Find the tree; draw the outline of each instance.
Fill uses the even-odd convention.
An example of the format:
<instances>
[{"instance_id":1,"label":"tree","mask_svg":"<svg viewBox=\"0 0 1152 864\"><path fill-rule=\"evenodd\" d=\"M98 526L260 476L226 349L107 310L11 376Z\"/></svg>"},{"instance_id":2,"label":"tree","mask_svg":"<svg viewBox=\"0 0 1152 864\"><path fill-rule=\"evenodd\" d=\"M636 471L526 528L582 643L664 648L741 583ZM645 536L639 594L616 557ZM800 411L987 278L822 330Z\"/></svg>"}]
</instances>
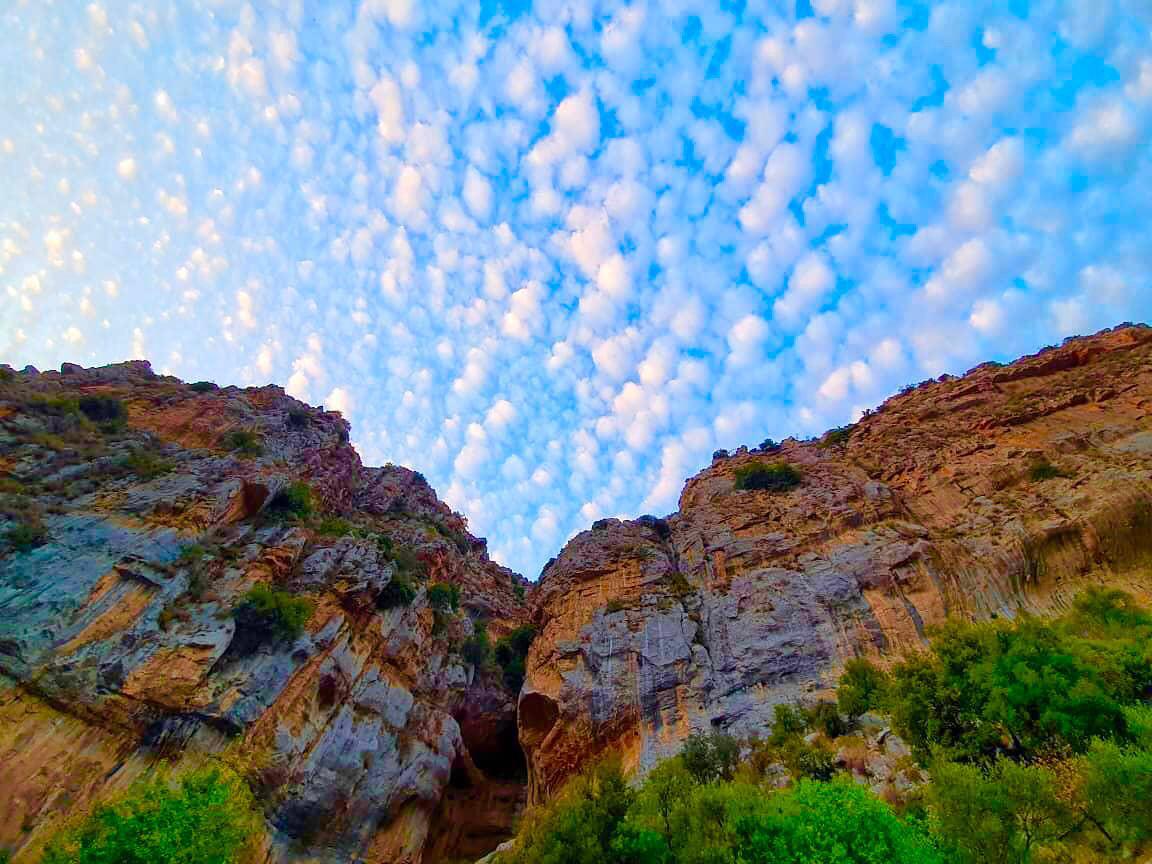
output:
<instances>
[{"instance_id":1,"label":"tree","mask_svg":"<svg viewBox=\"0 0 1152 864\"><path fill-rule=\"evenodd\" d=\"M929 796L938 833L944 841L955 849L957 860L979 864L1027 864L1037 849L1065 835L1075 825L1075 814L1059 796L1055 777L1049 769L1039 766L1021 765L1001 756L989 768L953 763L937 763L932 770L933 781Z\"/></svg>"},{"instance_id":2,"label":"tree","mask_svg":"<svg viewBox=\"0 0 1152 864\"><path fill-rule=\"evenodd\" d=\"M885 675L865 658L853 658L846 663L837 688L837 704L840 711L852 720L869 711L878 707L882 699L885 682Z\"/></svg>"},{"instance_id":3,"label":"tree","mask_svg":"<svg viewBox=\"0 0 1152 864\"><path fill-rule=\"evenodd\" d=\"M43 859L44 864L214 864L230 864L244 860L245 854L262 829L252 795L238 775L216 767L190 772L175 785L162 779L133 786L122 798L97 806L88 817L51 840Z\"/></svg>"},{"instance_id":4,"label":"tree","mask_svg":"<svg viewBox=\"0 0 1152 864\"><path fill-rule=\"evenodd\" d=\"M1152 838L1152 751L1135 747L1123 747L1113 742L1094 741L1081 763L1081 782L1079 797L1086 817L1113 841L1141 842Z\"/></svg>"}]
</instances>

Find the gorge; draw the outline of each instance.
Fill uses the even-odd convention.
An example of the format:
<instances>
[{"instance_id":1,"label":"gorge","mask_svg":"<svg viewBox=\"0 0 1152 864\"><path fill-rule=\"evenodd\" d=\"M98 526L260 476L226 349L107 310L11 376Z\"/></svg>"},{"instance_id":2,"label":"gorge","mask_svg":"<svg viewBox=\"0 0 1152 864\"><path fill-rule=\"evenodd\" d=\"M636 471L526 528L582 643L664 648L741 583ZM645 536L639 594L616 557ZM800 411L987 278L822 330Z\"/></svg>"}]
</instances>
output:
<instances>
[{"instance_id":1,"label":"gorge","mask_svg":"<svg viewBox=\"0 0 1152 864\"><path fill-rule=\"evenodd\" d=\"M66 814L127 786L159 764L219 756L243 768L267 816L267 860L435 863L480 858L509 836L524 805L549 800L567 779L604 753L617 754L627 770L645 772L695 732L763 733L777 704L814 700L832 688L846 660L863 655L881 664L924 646L928 630L951 615L974 619L1063 612L1083 586L1106 583L1147 603L1152 592L1152 328L1124 325L1004 365L990 364L908 388L853 424L810 441L771 442L715 453L712 464L687 481L673 515L601 520L570 540L533 583L499 565L420 475L401 466L365 467L349 443L349 424L338 414L307 407L273 386L245 389L179 382L138 361L91 369L65 364L59 372L5 370L0 379L0 491L6 542L0 562L0 846L32 862ZM238 612L257 585L306 604L307 622L289 638L271 639ZM477 648L481 623L492 642L533 627L522 683Z\"/></svg>"}]
</instances>

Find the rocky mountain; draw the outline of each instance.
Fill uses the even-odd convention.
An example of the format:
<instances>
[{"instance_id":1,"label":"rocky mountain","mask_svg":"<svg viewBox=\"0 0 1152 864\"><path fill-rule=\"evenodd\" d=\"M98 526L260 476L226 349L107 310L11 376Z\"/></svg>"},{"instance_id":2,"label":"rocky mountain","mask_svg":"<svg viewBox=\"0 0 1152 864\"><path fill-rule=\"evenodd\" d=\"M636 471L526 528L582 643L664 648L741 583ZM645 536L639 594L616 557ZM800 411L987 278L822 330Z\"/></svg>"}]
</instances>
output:
<instances>
[{"instance_id":1,"label":"rocky mountain","mask_svg":"<svg viewBox=\"0 0 1152 864\"><path fill-rule=\"evenodd\" d=\"M926 628L953 614L972 618L1061 611L1088 582L1108 582L1148 601L1152 586L1152 329L1124 327L1039 352L1007 366L984 364L962 377L927 381L894 397L855 424L812 441L791 440L715 454L712 464L685 484L677 512L666 518L603 520L574 538L544 570L532 598L532 617L538 628L519 705L520 740L527 756L532 800L546 799L572 773L606 750L621 754L627 768L646 768L674 753L689 733L717 728L736 734L764 733L777 703L811 699L834 685L845 659L864 654L881 660L922 646Z\"/></svg>"},{"instance_id":2,"label":"rocky mountain","mask_svg":"<svg viewBox=\"0 0 1152 864\"><path fill-rule=\"evenodd\" d=\"M309 408L274 387L240 390L155 376L146 362L134 362L88 370L66 364L60 373L4 370L0 378L0 530L7 538L0 565L0 785L0 845L31 861L62 815L141 776L154 762L221 753L249 770L268 816L273 860L424 862L480 856L507 835L523 794L523 761L516 742L515 697L492 670L477 670L460 655L478 620L487 620L494 638L525 621L524 580L488 559L485 548L417 473L400 467L365 468L348 442L349 426L338 414ZM289 638L265 640L259 617L234 612L256 584L306 604L307 626ZM458 612L453 609L447 585L459 590Z\"/></svg>"},{"instance_id":3,"label":"rocky mountain","mask_svg":"<svg viewBox=\"0 0 1152 864\"><path fill-rule=\"evenodd\" d=\"M867 654L880 662L924 645L926 628L952 614L976 618L1062 610L1083 584L1107 581L1147 601L1152 581L1152 328L1127 326L1063 344L1007 366L992 364L910 388L851 426L814 439L716 453L711 465L686 483L676 514L627 521L603 520L571 540L533 585L489 560L485 546L417 474L402 467L365 468L348 442L348 424L337 414L307 407L274 387L239 389L158 376L141 361L88 370L67 363L59 372L0 370L0 845L30 863L65 815L129 784L158 764L220 757L247 773L268 819L267 860L414 864L477 859L506 838L525 799L541 801L601 752L618 752L628 768L648 768L696 730L765 731L776 703L812 699L833 685L846 658ZM524 684L491 657L490 641L535 627Z\"/></svg>"}]
</instances>

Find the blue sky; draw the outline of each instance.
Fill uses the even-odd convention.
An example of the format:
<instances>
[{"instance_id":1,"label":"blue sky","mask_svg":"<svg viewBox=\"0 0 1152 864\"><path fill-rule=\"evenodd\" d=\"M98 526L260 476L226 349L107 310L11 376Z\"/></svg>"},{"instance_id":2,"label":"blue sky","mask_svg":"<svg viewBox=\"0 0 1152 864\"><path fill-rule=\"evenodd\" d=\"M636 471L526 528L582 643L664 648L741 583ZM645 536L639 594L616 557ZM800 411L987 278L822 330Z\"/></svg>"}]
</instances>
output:
<instances>
[{"instance_id":1,"label":"blue sky","mask_svg":"<svg viewBox=\"0 0 1152 864\"><path fill-rule=\"evenodd\" d=\"M344 411L366 463L397 462L421 470L502 561L532 577L568 536L600 517L672 511L684 479L707 463L712 450L841 425L906 383L1034 350L1066 336L1152 315L1152 7L1141 0L1019 0L917 4L886 0L583 2L362 0L358 2L140 0L91 3L15 0L0 18L0 359L43 367L143 357L179 377L242 384L279 383L300 398Z\"/></svg>"}]
</instances>

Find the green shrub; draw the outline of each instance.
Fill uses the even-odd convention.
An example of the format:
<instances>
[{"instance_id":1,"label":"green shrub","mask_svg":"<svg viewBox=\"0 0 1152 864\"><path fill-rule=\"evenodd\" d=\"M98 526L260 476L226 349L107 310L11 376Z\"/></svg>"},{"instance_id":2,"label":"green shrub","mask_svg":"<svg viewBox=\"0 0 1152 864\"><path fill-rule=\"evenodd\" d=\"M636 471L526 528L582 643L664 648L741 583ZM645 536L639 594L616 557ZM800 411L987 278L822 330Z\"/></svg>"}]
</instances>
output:
<instances>
[{"instance_id":1,"label":"green shrub","mask_svg":"<svg viewBox=\"0 0 1152 864\"><path fill-rule=\"evenodd\" d=\"M458 585L447 583L434 583L427 589L427 597L429 605L435 610L441 612L454 612L459 608L460 590Z\"/></svg>"},{"instance_id":2,"label":"green shrub","mask_svg":"<svg viewBox=\"0 0 1152 864\"><path fill-rule=\"evenodd\" d=\"M72 397L38 397L30 398L26 404L28 409L44 415L56 417L65 417L71 415L78 415L80 412L78 400Z\"/></svg>"},{"instance_id":3,"label":"green shrub","mask_svg":"<svg viewBox=\"0 0 1152 864\"><path fill-rule=\"evenodd\" d=\"M605 603L605 611L610 614L613 614L627 609L628 607L627 603L623 600L618 598L612 598Z\"/></svg>"},{"instance_id":4,"label":"green shrub","mask_svg":"<svg viewBox=\"0 0 1152 864\"><path fill-rule=\"evenodd\" d=\"M294 408L289 409L287 416L287 422L290 427L299 429L305 428L310 424L311 416L308 410L304 408Z\"/></svg>"},{"instance_id":5,"label":"green shrub","mask_svg":"<svg viewBox=\"0 0 1152 864\"><path fill-rule=\"evenodd\" d=\"M376 604L379 609L383 610L410 605L415 598L417 591L408 580L395 574L388 584L381 590L376 599Z\"/></svg>"},{"instance_id":6,"label":"green shrub","mask_svg":"<svg viewBox=\"0 0 1152 864\"><path fill-rule=\"evenodd\" d=\"M735 469L735 489L743 490L787 491L799 485L801 481L801 476L798 470L789 463L780 462L772 463L754 462Z\"/></svg>"},{"instance_id":7,"label":"green shrub","mask_svg":"<svg viewBox=\"0 0 1152 864\"><path fill-rule=\"evenodd\" d=\"M204 558L207 550L201 545L192 543L184 545L181 549L177 559L178 563L185 565L190 565L198 563Z\"/></svg>"},{"instance_id":8,"label":"green shrub","mask_svg":"<svg viewBox=\"0 0 1152 864\"><path fill-rule=\"evenodd\" d=\"M292 641L300 636L313 608L312 603L305 598L297 597L289 592L274 589L263 583L258 583L235 605L232 612L236 625L232 649L241 654L250 653L262 645Z\"/></svg>"},{"instance_id":9,"label":"green shrub","mask_svg":"<svg viewBox=\"0 0 1152 864\"><path fill-rule=\"evenodd\" d=\"M121 428L127 421L127 412L121 401L115 398L98 396L85 396L78 399L78 408L88 419L106 429L112 429Z\"/></svg>"},{"instance_id":10,"label":"green shrub","mask_svg":"<svg viewBox=\"0 0 1152 864\"><path fill-rule=\"evenodd\" d=\"M189 773L175 786L162 780L138 783L120 798L97 806L87 817L52 840L43 855L43 864L159 864L165 862L184 864L234 864L245 859L247 850L254 846L263 829L253 796L242 778L218 768L206 768Z\"/></svg>"},{"instance_id":11,"label":"green shrub","mask_svg":"<svg viewBox=\"0 0 1152 864\"><path fill-rule=\"evenodd\" d=\"M357 530L355 526L347 520L341 517L328 515L323 517L317 524L315 530L320 534L324 536L337 537L351 535Z\"/></svg>"},{"instance_id":12,"label":"green shrub","mask_svg":"<svg viewBox=\"0 0 1152 864\"><path fill-rule=\"evenodd\" d=\"M486 666L492 661L493 651L487 627L487 622L477 620L474 624L473 634L464 641L461 652L464 659L478 669Z\"/></svg>"},{"instance_id":13,"label":"green shrub","mask_svg":"<svg viewBox=\"0 0 1152 864\"><path fill-rule=\"evenodd\" d=\"M837 427L829 430L824 434L820 440L820 447L825 449L846 443L850 438L854 429L852 425Z\"/></svg>"},{"instance_id":14,"label":"green shrub","mask_svg":"<svg viewBox=\"0 0 1152 864\"><path fill-rule=\"evenodd\" d=\"M770 744L779 745L794 737L801 735L808 729L808 718L805 712L797 706L788 704L776 704L774 708L774 719L770 739Z\"/></svg>"},{"instance_id":15,"label":"green shrub","mask_svg":"<svg viewBox=\"0 0 1152 864\"><path fill-rule=\"evenodd\" d=\"M524 585L519 582L517 582L512 585L514 595L517 601L521 604L525 602L526 594L526 589Z\"/></svg>"},{"instance_id":16,"label":"green shrub","mask_svg":"<svg viewBox=\"0 0 1152 864\"><path fill-rule=\"evenodd\" d=\"M820 731L829 738L836 738L848 732L848 727L834 702L821 701L807 711L810 726Z\"/></svg>"},{"instance_id":17,"label":"green shrub","mask_svg":"<svg viewBox=\"0 0 1152 864\"><path fill-rule=\"evenodd\" d=\"M198 381L188 385L189 389L198 393L204 393L219 389L215 383L208 381Z\"/></svg>"},{"instance_id":18,"label":"green shrub","mask_svg":"<svg viewBox=\"0 0 1152 864\"><path fill-rule=\"evenodd\" d=\"M288 484L276 492L266 506L266 511L274 517L304 519L310 517L313 511L313 494L311 488L306 482L297 481Z\"/></svg>"},{"instance_id":19,"label":"green shrub","mask_svg":"<svg viewBox=\"0 0 1152 864\"><path fill-rule=\"evenodd\" d=\"M833 753L821 746L808 743L798 736L793 736L780 749L781 760L793 778L804 778L823 781L831 779L836 771L835 758Z\"/></svg>"},{"instance_id":20,"label":"green shrub","mask_svg":"<svg viewBox=\"0 0 1152 864\"><path fill-rule=\"evenodd\" d=\"M237 452L245 456L260 456L263 452L263 444L256 431L248 429L238 429L229 432L222 436L221 443L224 448L233 452Z\"/></svg>"},{"instance_id":21,"label":"green shrub","mask_svg":"<svg viewBox=\"0 0 1152 864\"><path fill-rule=\"evenodd\" d=\"M714 731L709 734L694 733L685 740L679 757L687 771L700 783L706 783L717 779L730 780L739 760L740 746L734 737L722 732Z\"/></svg>"},{"instance_id":22,"label":"green shrub","mask_svg":"<svg viewBox=\"0 0 1152 864\"><path fill-rule=\"evenodd\" d=\"M23 522L9 529L5 534L5 538L11 547L18 552L25 552L45 544L50 539L47 531L40 523Z\"/></svg>"},{"instance_id":23,"label":"green shrub","mask_svg":"<svg viewBox=\"0 0 1152 864\"><path fill-rule=\"evenodd\" d=\"M853 720L863 714L878 707L883 698L884 675L865 658L855 658L845 663L845 669L839 680L837 691L837 704L840 711Z\"/></svg>"},{"instance_id":24,"label":"green shrub","mask_svg":"<svg viewBox=\"0 0 1152 864\"><path fill-rule=\"evenodd\" d=\"M391 559L396 568L396 572L408 578L421 581L427 578L428 572L427 564L411 547L404 545L393 545L388 541Z\"/></svg>"},{"instance_id":25,"label":"green shrub","mask_svg":"<svg viewBox=\"0 0 1152 864\"><path fill-rule=\"evenodd\" d=\"M507 688L514 693L518 693L522 686L526 671L526 660L532 643L536 634L535 628L531 625L522 625L497 642L494 654L496 661L503 671L503 679Z\"/></svg>"},{"instance_id":26,"label":"green shrub","mask_svg":"<svg viewBox=\"0 0 1152 864\"><path fill-rule=\"evenodd\" d=\"M135 450L121 461L121 466L145 480L151 480L168 473L173 470L174 464L169 460L165 460L146 450Z\"/></svg>"},{"instance_id":27,"label":"green shrub","mask_svg":"<svg viewBox=\"0 0 1152 864\"><path fill-rule=\"evenodd\" d=\"M1093 741L1087 754L1080 763L1081 784L1078 792L1083 810L1115 840L1136 843L1152 840L1152 749L1137 747L1122 747L1115 742Z\"/></svg>"},{"instance_id":28,"label":"green shrub","mask_svg":"<svg viewBox=\"0 0 1152 864\"><path fill-rule=\"evenodd\" d=\"M1050 479L1059 478L1072 478L1072 474L1051 464L1046 459L1042 459L1030 465L1029 472L1029 477L1032 482L1042 482Z\"/></svg>"}]
</instances>

